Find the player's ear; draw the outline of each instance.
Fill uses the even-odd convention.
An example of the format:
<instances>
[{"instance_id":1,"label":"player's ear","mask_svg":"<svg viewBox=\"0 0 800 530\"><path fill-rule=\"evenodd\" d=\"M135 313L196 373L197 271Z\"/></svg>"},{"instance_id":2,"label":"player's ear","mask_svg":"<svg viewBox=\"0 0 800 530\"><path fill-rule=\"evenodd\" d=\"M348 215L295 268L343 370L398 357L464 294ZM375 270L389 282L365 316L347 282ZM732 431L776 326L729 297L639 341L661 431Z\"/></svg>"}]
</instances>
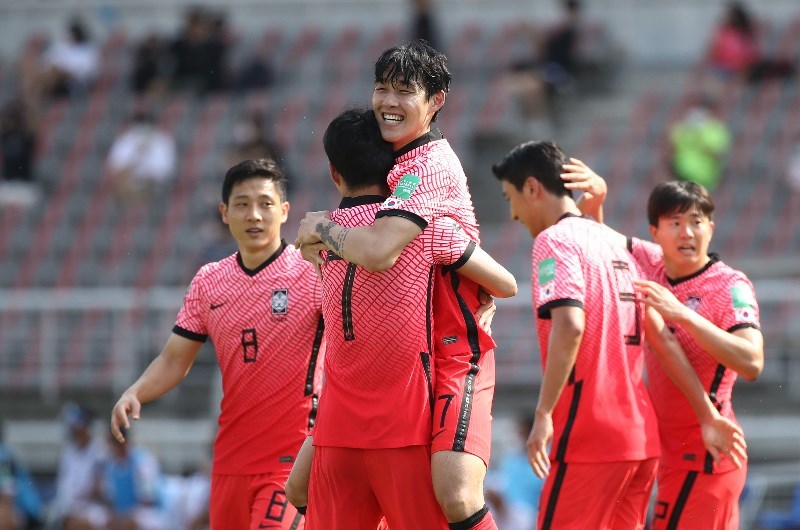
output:
<instances>
[{"instance_id":1,"label":"player's ear","mask_svg":"<svg viewBox=\"0 0 800 530\"><path fill-rule=\"evenodd\" d=\"M219 206L219 210L221 217L222 222L227 225L228 223L227 210L227 206L224 202L220 202Z\"/></svg>"},{"instance_id":2,"label":"player's ear","mask_svg":"<svg viewBox=\"0 0 800 530\"><path fill-rule=\"evenodd\" d=\"M288 215L290 210L290 203L287 201L285 201L281 203L282 214L281 219L281 224L285 223L288 219Z\"/></svg>"},{"instance_id":3,"label":"player's ear","mask_svg":"<svg viewBox=\"0 0 800 530\"><path fill-rule=\"evenodd\" d=\"M431 112L432 114L440 110L443 106L445 102L446 98L446 94L442 89L432 95L430 99L431 103Z\"/></svg>"},{"instance_id":4,"label":"player's ear","mask_svg":"<svg viewBox=\"0 0 800 530\"><path fill-rule=\"evenodd\" d=\"M533 198L538 198L540 191L540 183L536 178L532 176L528 176L525 180L523 186L523 191L528 197Z\"/></svg>"},{"instance_id":5,"label":"player's ear","mask_svg":"<svg viewBox=\"0 0 800 530\"><path fill-rule=\"evenodd\" d=\"M651 240L656 241L656 236L658 228L657 226L649 225L649 231L651 236Z\"/></svg>"}]
</instances>

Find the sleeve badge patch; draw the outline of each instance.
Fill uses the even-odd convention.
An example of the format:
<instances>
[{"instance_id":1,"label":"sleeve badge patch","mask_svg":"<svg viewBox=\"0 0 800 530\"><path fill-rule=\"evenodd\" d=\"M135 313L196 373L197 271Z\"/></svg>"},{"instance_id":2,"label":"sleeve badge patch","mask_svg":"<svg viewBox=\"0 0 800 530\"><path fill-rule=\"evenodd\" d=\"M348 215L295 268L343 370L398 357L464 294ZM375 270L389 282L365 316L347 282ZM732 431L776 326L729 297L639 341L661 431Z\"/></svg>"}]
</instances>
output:
<instances>
[{"instance_id":1,"label":"sleeve badge patch","mask_svg":"<svg viewBox=\"0 0 800 530\"><path fill-rule=\"evenodd\" d=\"M385 200L381 206L381 209L393 209L399 207L404 201L409 199L417 188L421 180L419 176L412 174L407 174L401 177L391 196Z\"/></svg>"},{"instance_id":2,"label":"sleeve badge patch","mask_svg":"<svg viewBox=\"0 0 800 530\"><path fill-rule=\"evenodd\" d=\"M538 268L538 274L539 296L542 300L547 299L553 296L555 291L556 260L552 257L539 261Z\"/></svg>"},{"instance_id":3,"label":"sleeve badge patch","mask_svg":"<svg viewBox=\"0 0 800 530\"><path fill-rule=\"evenodd\" d=\"M755 302L751 290L747 287L743 285L737 285L732 287L731 288L731 299L736 319L740 321L755 321Z\"/></svg>"}]
</instances>

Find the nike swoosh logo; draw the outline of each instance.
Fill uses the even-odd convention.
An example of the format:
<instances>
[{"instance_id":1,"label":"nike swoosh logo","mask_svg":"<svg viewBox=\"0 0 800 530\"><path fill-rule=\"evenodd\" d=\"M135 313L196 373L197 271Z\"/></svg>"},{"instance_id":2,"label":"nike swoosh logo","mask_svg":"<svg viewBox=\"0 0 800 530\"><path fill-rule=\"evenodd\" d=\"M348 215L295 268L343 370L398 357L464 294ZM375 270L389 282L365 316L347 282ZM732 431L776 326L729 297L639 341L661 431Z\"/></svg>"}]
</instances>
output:
<instances>
[{"instance_id":1,"label":"nike swoosh logo","mask_svg":"<svg viewBox=\"0 0 800 530\"><path fill-rule=\"evenodd\" d=\"M280 526L278 525L271 525L273 524L264 525L264 523L260 523L258 528L261 529L276 528L280 528Z\"/></svg>"},{"instance_id":2,"label":"nike swoosh logo","mask_svg":"<svg viewBox=\"0 0 800 530\"><path fill-rule=\"evenodd\" d=\"M211 304L210 307L211 310L214 310L224 305L225 305L226 302L222 302L224 303L216 304Z\"/></svg>"},{"instance_id":3,"label":"nike swoosh logo","mask_svg":"<svg viewBox=\"0 0 800 530\"><path fill-rule=\"evenodd\" d=\"M431 440L435 439L438 435L442 434L445 430L446 429L442 429L436 433L432 436Z\"/></svg>"}]
</instances>

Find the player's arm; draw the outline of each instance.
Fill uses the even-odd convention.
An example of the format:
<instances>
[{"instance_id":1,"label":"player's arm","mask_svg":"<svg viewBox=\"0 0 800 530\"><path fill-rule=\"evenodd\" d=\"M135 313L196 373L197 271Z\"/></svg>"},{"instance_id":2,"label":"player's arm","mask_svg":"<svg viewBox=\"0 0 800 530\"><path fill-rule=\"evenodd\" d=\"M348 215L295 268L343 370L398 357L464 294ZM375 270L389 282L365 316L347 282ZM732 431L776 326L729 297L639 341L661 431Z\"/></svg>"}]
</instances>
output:
<instances>
[{"instance_id":1,"label":"player's arm","mask_svg":"<svg viewBox=\"0 0 800 530\"><path fill-rule=\"evenodd\" d=\"M387 270L392 267L405 247L422 231L423 227L408 219L398 216L386 216L378 218L371 225L346 228L328 219L328 211L308 212L300 224L295 245L299 247L305 244L322 243L330 250L347 261L358 265L371 272ZM317 255L303 253L306 259L311 258L313 263L321 264L322 258Z\"/></svg>"},{"instance_id":2,"label":"player's arm","mask_svg":"<svg viewBox=\"0 0 800 530\"><path fill-rule=\"evenodd\" d=\"M517 284L513 275L480 247L476 246L467 261L456 269L458 273L480 285L490 295L501 298L507 298L515 296L517 292Z\"/></svg>"},{"instance_id":3,"label":"player's arm","mask_svg":"<svg viewBox=\"0 0 800 530\"><path fill-rule=\"evenodd\" d=\"M297 455L286 484L285 489L288 501L297 508L303 508L307 506L308 502L308 491L312 464L314 452L313 440L313 436L307 436Z\"/></svg>"},{"instance_id":4,"label":"player's arm","mask_svg":"<svg viewBox=\"0 0 800 530\"><path fill-rule=\"evenodd\" d=\"M720 363L751 381L755 380L761 373L764 361L763 344L763 337L760 330L748 327L729 332L720 328L704 317L683 304L666 288L654 282L645 280L634 280L635 288L646 305L653 308L666 320L678 324L705 350Z\"/></svg>"},{"instance_id":5,"label":"player's arm","mask_svg":"<svg viewBox=\"0 0 800 530\"><path fill-rule=\"evenodd\" d=\"M124 392L116 404L111 415L111 432L120 443L124 443L124 437L119 426L123 426L126 430L130 428L129 416L135 420L139 419L142 404L156 399L165 394L179 384L189 371L203 343L199 341L192 340L173 333L169 338L161 352L149 365L135 383Z\"/></svg>"},{"instance_id":6,"label":"player's arm","mask_svg":"<svg viewBox=\"0 0 800 530\"><path fill-rule=\"evenodd\" d=\"M721 454L726 454L737 467L741 467L741 462L746 459L746 445L741 428L732 421L722 416L714 406L679 344L659 313L652 308L646 308L645 336L651 348L658 358L667 375L687 399L698 417L705 447L719 464Z\"/></svg>"},{"instance_id":7,"label":"player's arm","mask_svg":"<svg viewBox=\"0 0 800 530\"><path fill-rule=\"evenodd\" d=\"M548 345L547 358L535 414L534 425L527 442L529 460L534 471L540 478L546 477L549 472L549 462L547 446L553 435L552 413L574 367L585 328L585 314L582 308L567 305L550 309L552 323Z\"/></svg>"}]
</instances>

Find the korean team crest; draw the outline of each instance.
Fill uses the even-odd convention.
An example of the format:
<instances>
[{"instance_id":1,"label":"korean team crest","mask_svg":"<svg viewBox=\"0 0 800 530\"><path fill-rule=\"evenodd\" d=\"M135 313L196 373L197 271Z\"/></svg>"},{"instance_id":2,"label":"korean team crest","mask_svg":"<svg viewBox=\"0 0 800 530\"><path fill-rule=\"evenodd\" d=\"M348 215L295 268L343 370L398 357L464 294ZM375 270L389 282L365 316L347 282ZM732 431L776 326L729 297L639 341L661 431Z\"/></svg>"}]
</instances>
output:
<instances>
[{"instance_id":1,"label":"korean team crest","mask_svg":"<svg viewBox=\"0 0 800 530\"><path fill-rule=\"evenodd\" d=\"M538 274L539 296L540 300L546 300L554 296L555 292L556 260L552 257L541 261L538 265Z\"/></svg>"},{"instance_id":2,"label":"korean team crest","mask_svg":"<svg viewBox=\"0 0 800 530\"><path fill-rule=\"evenodd\" d=\"M288 311L288 289L273 289L271 301L271 311L274 316L286 315Z\"/></svg>"},{"instance_id":3,"label":"korean team crest","mask_svg":"<svg viewBox=\"0 0 800 530\"><path fill-rule=\"evenodd\" d=\"M735 317L739 321L752 322L756 321L755 302L753 296L749 288L743 285L731 286L731 299Z\"/></svg>"},{"instance_id":4,"label":"korean team crest","mask_svg":"<svg viewBox=\"0 0 800 530\"><path fill-rule=\"evenodd\" d=\"M696 312L699 310L701 302L701 298L697 296L689 296L686 301L685 304L688 308Z\"/></svg>"},{"instance_id":5,"label":"korean team crest","mask_svg":"<svg viewBox=\"0 0 800 530\"><path fill-rule=\"evenodd\" d=\"M398 208L405 200L409 199L416 189L421 181L419 176L411 174L407 174L401 177L391 196L387 198L381 206L381 209L391 209Z\"/></svg>"}]
</instances>

